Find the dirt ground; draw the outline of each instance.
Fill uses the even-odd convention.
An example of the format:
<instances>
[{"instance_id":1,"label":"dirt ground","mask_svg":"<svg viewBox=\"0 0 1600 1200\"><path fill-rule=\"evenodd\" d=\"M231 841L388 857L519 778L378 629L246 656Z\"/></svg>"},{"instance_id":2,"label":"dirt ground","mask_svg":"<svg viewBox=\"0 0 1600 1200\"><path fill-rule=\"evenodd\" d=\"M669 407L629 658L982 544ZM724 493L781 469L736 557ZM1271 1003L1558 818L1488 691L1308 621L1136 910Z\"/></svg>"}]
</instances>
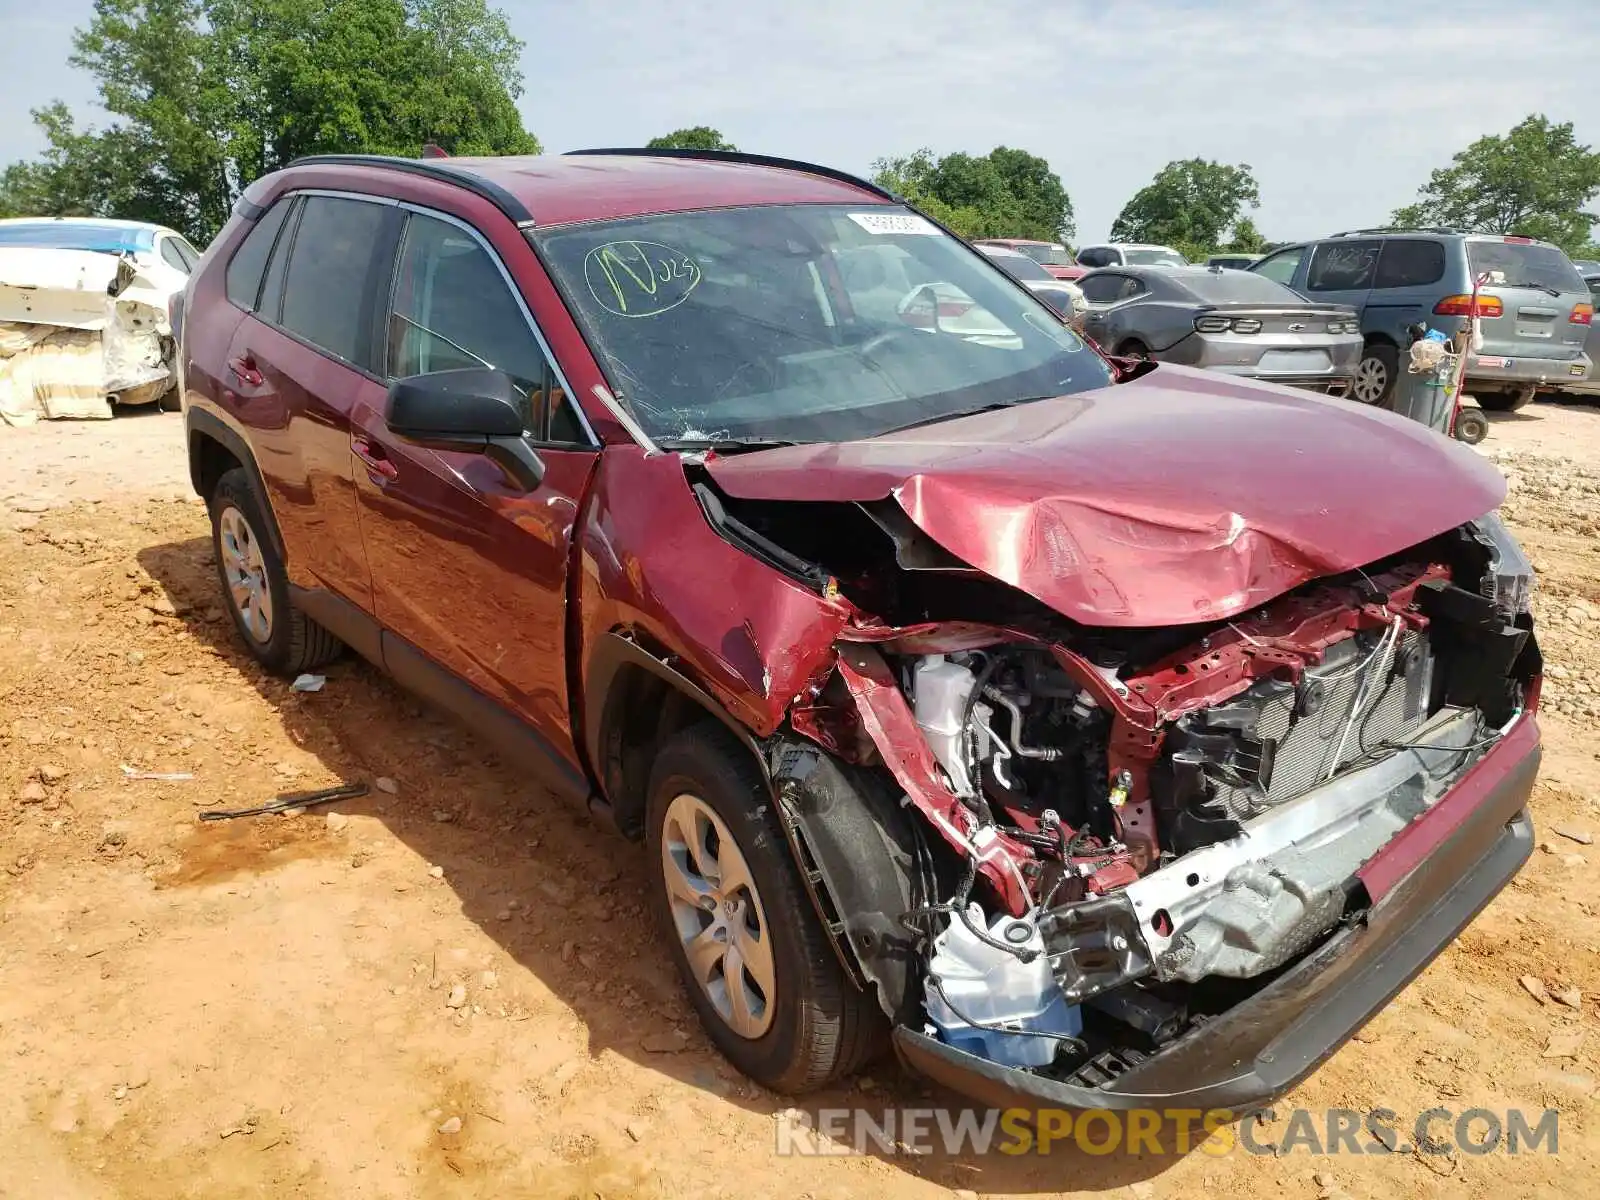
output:
<instances>
[{"instance_id":1,"label":"dirt ground","mask_svg":"<svg viewBox=\"0 0 1600 1200\"><path fill-rule=\"evenodd\" d=\"M1560 1110L1560 1153L1513 1156L1128 1155L776 1157L774 1129L788 1102L742 1080L710 1050L644 917L642 851L600 834L505 767L456 723L423 708L357 661L335 664L321 693L301 694L259 672L241 651L218 603L204 510L188 491L177 415L145 414L102 424L0 430L0 1196L25 1200L96 1198L637 1197L935 1197L959 1194L1340 1197L1576 1197L1600 1189L1600 850L1556 832L1600 834L1600 763L1592 733L1600 706L1600 409L1542 404L1497 422L1483 447L1512 478L1511 519L1534 557L1548 679L1545 766L1534 804L1542 845L1519 879L1385 1013L1280 1106L1466 1110ZM201 824L200 808L253 806L287 790L383 778L370 797L302 815ZM884 1061L866 1077L805 1106L948 1104ZM1526 975L1573 1000L1576 1010L1518 985ZM127 777L123 770L193 775L179 782Z\"/></svg>"}]
</instances>

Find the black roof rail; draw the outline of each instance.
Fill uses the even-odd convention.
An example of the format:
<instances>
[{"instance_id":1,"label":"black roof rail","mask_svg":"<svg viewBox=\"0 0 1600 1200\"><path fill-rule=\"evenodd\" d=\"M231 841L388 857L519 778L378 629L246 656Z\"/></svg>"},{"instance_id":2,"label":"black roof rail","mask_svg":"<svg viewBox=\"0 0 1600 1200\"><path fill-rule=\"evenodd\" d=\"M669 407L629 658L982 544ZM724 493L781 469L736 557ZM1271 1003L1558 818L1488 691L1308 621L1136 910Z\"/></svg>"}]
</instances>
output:
<instances>
[{"instance_id":1,"label":"black roof rail","mask_svg":"<svg viewBox=\"0 0 1600 1200\"><path fill-rule=\"evenodd\" d=\"M333 166L366 166L392 169L457 185L489 201L516 224L525 224L533 221L533 215L524 204L507 190L460 165L458 160L449 158L409 159L395 156L348 154L327 154L303 157L290 162L289 167L328 165Z\"/></svg>"},{"instance_id":2,"label":"black roof rail","mask_svg":"<svg viewBox=\"0 0 1600 1200\"><path fill-rule=\"evenodd\" d=\"M1380 226L1339 232L1327 236L1333 238L1352 236L1397 233L1428 233L1442 235L1455 235L1462 232L1453 228L1418 226Z\"/></svg>"},{"instance_id":3,"label":"black roof rail","mask_svg":"<svg viewBox=\"0 0 1600 1200\"><path fill-rule=\"evenodd\" d=\"M799 160L735 151L704 150L687 148L654 149L643 147L619 147L615 148L596 148L567 151L564 156L594 156L611 155L678 158L737 163L785 169L851 184L895 203L905 203L904 198L870 181L841 170Z\"/></svg>"}]
</instances>

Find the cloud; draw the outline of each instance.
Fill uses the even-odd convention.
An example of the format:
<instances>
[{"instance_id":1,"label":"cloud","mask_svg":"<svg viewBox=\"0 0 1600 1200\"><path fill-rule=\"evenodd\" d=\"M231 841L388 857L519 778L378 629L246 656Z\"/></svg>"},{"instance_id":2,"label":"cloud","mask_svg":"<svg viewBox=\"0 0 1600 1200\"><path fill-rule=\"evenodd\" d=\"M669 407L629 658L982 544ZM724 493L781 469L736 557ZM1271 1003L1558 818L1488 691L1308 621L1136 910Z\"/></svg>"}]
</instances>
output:
<instances>
[{"instance_id":1,"label":"cloud","mask_svg":"<svg viewBox=\"0 0 1600 1200\"><path fill-rule=\"evenodd\" d=\"M711 124L744 149L809 159L864 173L875 157L917 149L986 151L997 143L1022 147L1048 158L1073 195L1082 238L1103 237L1124 202L1170 159L1198 156L1252 164L1262 189L1257 223L1269 238L1290 238L1380 222L1450 156L1479 135L1505 131L1532 110L1575 122L1580 140L1600 144L1600 112L1594 103L1593 64L1600 61L1600 29L1591 0L1551 0L1514 10L1503 3L1467 0L1436 10L1407 9L1374 0L1051 0L807 0L608 0L603 4L526 0L502 4L526 43L524 120L552 151L595 145L634 144L681 126ZM23 18L39 11L34 0L0 0L0 71L9 82L0 101L0 162L38 150L25 109L57 94L82 108L94 95L86 80L64 67L72 27L89 19L89 0L58 0L48 20Z\"/></svg>"}]
</instances>

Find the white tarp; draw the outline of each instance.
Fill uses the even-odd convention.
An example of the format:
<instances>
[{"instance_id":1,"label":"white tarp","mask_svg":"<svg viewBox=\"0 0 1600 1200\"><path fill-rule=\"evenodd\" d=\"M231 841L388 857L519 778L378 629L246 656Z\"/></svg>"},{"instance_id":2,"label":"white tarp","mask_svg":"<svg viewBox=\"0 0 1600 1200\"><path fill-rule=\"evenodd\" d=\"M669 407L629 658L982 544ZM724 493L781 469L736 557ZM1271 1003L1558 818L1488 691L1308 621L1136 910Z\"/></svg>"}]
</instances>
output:
<instances>
[{"instance_id":1,"label":"white tarp","mask_svg":"<svg viewBox=\"0 0 1600 1200\"><path fill-rule=\"evenodd\" d=\"M10 425L27 424L39 419L87 419L111 417L110 397L125 405L157 400L171 385L172 373L164 352L170 333L165 294L139 273L131 258L91 251L0 247L0 418Z\"/></svg>"}]
</instances>

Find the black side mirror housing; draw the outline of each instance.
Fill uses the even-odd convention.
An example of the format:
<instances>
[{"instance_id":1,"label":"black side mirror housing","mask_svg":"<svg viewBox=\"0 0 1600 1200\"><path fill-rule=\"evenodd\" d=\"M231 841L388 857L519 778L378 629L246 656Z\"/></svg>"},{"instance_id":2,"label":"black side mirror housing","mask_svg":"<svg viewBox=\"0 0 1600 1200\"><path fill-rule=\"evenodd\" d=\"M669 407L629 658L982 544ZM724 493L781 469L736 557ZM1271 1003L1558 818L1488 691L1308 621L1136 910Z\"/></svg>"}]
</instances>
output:
<instances>
[{"instance_id":1,"label":"black side mirror housing","mask_svg":"<svg viewBox=\"0 0 1600 1200\"><path fill-rule=\"evenodd\" d=\"M393 435L431 449L482 453L497 463L517 485L530 492L543 480L545 464L529 443L522 414L522 399L510 374L490 368L466 368L398 379L389 386L385 419Z\"/></svg>"}]
</instances>

